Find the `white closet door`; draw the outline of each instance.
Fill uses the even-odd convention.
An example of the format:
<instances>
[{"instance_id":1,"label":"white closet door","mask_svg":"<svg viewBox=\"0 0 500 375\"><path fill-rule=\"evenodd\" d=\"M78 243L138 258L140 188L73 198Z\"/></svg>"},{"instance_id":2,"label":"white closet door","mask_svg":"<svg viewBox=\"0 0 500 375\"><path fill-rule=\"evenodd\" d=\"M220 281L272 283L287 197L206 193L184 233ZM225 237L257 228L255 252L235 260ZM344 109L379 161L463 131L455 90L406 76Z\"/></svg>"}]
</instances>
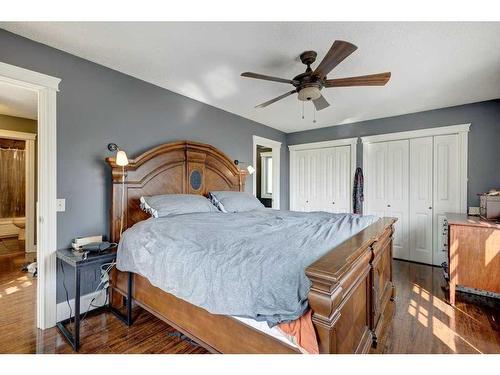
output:
<instances>
[{"instance_id":1,"label":"white closet door","mask_svg":"<svg viewBox=\"0 0 500 375\"><path fill-rule=\"evenodd\" d=\"M291 208L296 211L308 211L309 187L309 156L308 151L296 151L294 157L294 167L295 177L293 182L294 186L294 196L292 200L293 204Z\"/></svg>"},{"instance_id":2,"label":"white closet door","mask_svg":"<svg viewBox=\"0 0 500 375\"><path fill-rule=\"evenodd\" d=\"M335 212L336 206L335 208L336 198L336 187L338 183L339 178L336 167L337 165L337 157L336 153L335 148L330 148L322 150L325 169L324 188L325 193L324 196L324 211L329 212Z\"/></svg>"},{"instance_id":3,"label":"white closet door","mask_svg":"<svg viewBox=\"0 0 500 375\"><path fill-rule=\"evenodd\" d=\"M348 213L352 210L350 209L351 189L351 151L350 146L340 146L322 150L324 168L323 172L324 180L324 196L322 210L335 213Z\"/></svg>"},{"instance_id":4,"label":"white closet door","mask_svg":"<svg viewBox=\"0 0 500 375\"><path fill-rule=\"evenodd\" d=\"M434 253L433 264L438 265L447 260L447 249L444 244L442 235L444 215L447 212L461 212L459 190L459 166L458 143L458 134L434 136L434 201L433 205L434 209Z\"/></svg>"},{"instance_id":5,"label":"white closet door","mask_svg":"<svg viewBox=\"0 0 500 375\"><path fill-rule=\"evenodd\" d=\"M337 182L335 187L334 212L339 213L347 213L351 212L352 187L351 164L351 146L342 146L340 147L335 147L336 159L336 166L335 168L337 176Z\"/></svg>"},{"instance_id":6,"label":"white closet door","mask_svg":"<svg viewBox=\"0 0 500 375\"><path fill-rule=\"evenodd\" d=\"M372 143L364 145L365 149L364 153L365 157L364 163L366 167L364 172L366 201L365 202L365 208L366 214L375 215L381 217L385 216L387 205L386 173L387 165L387 143Z\"/></svg>"},{"instance_id":7,"label":"white closet door","mask_svg":"<svg viewBox=\"0 0 500 375\"><path fill-rule=\"evenodd\" d=\"M409 259L413 261L429 264L432 264L433 256L433 210L432 206L433 202L433 137L410 139L410 196L409 200L410 204L409 233L410 246Z\"/></svg>"},{"instance_id":8,"label":"white closet door","mask_svg":"<svg viewBox=\"0 0 500 375\"><path fill-rule=\"evenodd\" d=\"M405 259L409 259L409 140L395 141L387 142L386 188L387 194L387 201L386 216L395 217L398 219L395 225L395 231L393 243L393 253L395 258Z\"/></svg>"},{"instance_id":9,"label":"white closet door","mask_svg":"<svg viewBox=\"0 0 500 375\"><path fill-rule=\"evenodd\" d=\"M320 211L324 210L325 203L324 190L324 183L323 183L325 171L325 165L323 156L320 150L308 150L309 160L309 178L308 182L309 188L309 196L307 200L308 207L307 211Z\"/></svg>"}]
</instances>

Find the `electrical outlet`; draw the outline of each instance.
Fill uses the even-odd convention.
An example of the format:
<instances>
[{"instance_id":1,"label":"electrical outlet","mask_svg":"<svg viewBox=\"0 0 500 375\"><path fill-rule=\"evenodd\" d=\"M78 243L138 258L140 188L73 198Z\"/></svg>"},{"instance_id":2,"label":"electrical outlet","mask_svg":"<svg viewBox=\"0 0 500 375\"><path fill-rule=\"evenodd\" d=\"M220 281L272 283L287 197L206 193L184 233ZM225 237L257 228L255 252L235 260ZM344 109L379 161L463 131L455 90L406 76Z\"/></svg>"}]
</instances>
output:
<instances>
[{"instance_id":1,"label":"electrical outlet","mask_svg":"<svg viewBox=\"0 0 500 375\"><path fill-rule=\"evenodd\" d=\"M65 199L57 199L57 201L56 206L57 212L65 212Z\"/></svg>"}]
</instances>

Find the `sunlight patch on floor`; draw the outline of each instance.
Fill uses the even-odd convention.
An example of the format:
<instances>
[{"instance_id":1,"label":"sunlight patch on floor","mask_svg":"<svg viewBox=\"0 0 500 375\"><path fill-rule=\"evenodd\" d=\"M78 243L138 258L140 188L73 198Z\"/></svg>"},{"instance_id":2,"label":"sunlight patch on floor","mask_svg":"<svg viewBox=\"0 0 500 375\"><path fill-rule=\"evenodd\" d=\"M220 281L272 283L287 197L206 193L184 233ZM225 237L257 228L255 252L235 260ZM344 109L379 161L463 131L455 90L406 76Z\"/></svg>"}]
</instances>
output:
<instances>
[{"instance_id":1,"label":"sunlight patch on floor","mask_svg":"<svg viewBox=\"0 0 500 375\"><path fill-rule=\"evenodd\" d=\"M5 289L5 293L8 295L12 294L20 290L17 286L13 286L15 287L10 287Z\"/></svg>"}]
</instances>

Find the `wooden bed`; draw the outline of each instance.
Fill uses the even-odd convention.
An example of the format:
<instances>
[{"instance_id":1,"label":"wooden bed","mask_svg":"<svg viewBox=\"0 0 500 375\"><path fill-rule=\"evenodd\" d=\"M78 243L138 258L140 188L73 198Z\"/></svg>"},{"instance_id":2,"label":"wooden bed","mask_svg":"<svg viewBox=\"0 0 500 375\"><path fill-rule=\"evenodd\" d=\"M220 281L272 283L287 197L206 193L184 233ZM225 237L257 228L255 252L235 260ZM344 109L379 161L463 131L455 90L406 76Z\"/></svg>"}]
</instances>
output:
<instances>
[{"instance_id":1,"label":"wooden bed","mask_svg":"<svg viewBox=\"0 0 500 375\"><path fill-rule=\"evenodd\" d=\"M305 272L312 284L308 298L313 314L313 323L317 334L320 353L367 353L382 329L384 311L395 295L392 280L392 238L394 218L383 218L329 252L308 267ZM206 194L212 190L243 191L246 174L235 166L230 158L212 146L189 141L180 141L155 147L134 159L123 169L115 164L114 158L107 159L112 171L111 240L119 242L121 214L124 214L123 230L148 217L139 207L139 198L143 195L151 195L173 193ZM216 353L299 353L296 348L257 330L229 316L215 315L152 286L146 278L133 273L132 301L169 324L210 351ZM112 277L111 305L118 308L124 305L129 274L116 271ZM125 174L124 203L122 208L122 184L123 170Z\"/></svg>"}]
</instances>

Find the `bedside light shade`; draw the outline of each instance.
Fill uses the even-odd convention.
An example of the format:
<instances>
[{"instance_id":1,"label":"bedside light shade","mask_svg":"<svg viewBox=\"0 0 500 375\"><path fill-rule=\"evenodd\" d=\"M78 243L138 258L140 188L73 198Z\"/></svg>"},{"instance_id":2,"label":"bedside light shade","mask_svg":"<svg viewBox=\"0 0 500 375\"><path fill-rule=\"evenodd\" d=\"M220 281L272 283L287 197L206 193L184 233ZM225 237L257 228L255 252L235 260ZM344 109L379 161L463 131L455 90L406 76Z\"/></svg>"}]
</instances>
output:
<instances>
[{"instance_id":1,"label":"bedside light shade","mask_svg":"<svg viewBox=\"0 0 500 375\"><path fill-rule=\"evenodd\" d=\"M248 165L246 169L247 169L248 173L251 175L255 173L256 172L255 168L251 165Z\"/></svg>"},{"instance_id":2,"label":"bedside light shade","mask_svg":"<svg viewBox=\"0 0 500 375\"><path fill-rule=\"evenodd\" d=\"M125 166L129 164L128 158L125 152L121 150L118 150L116 156L116 164L119 166Z\"/></svg>"}]
</instances>

